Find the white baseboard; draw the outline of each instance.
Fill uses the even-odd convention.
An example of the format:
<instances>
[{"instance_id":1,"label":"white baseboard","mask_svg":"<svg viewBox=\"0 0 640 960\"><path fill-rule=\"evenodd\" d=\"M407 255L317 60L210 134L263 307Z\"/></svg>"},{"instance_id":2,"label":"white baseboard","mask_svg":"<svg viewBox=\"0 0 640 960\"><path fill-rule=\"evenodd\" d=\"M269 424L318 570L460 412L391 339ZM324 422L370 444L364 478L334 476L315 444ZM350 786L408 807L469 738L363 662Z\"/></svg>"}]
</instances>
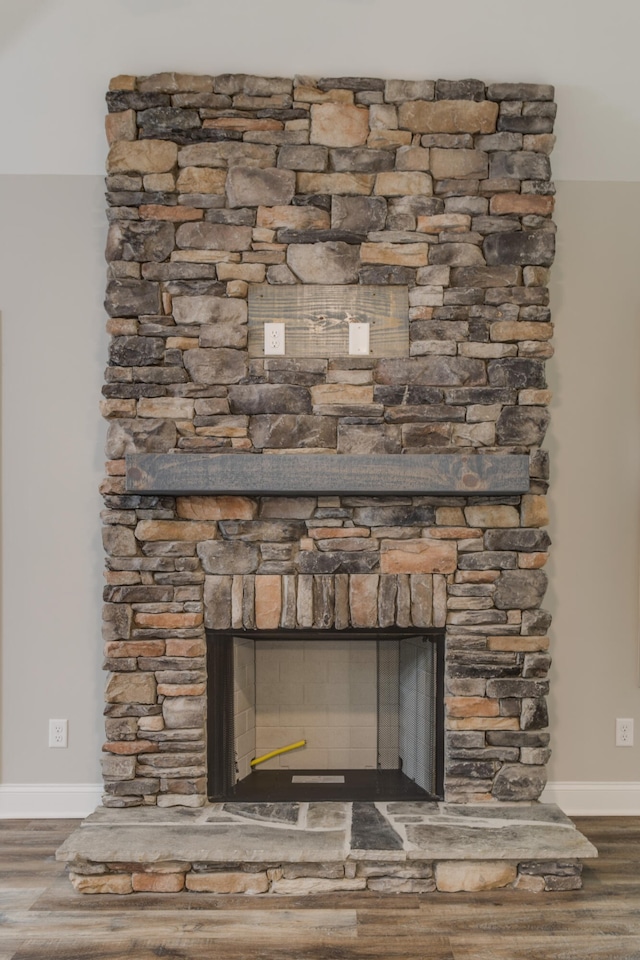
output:
<instances>
[{"instance_id":1,"label":"white baseboard","mask_svg":"<svg viewBox=\"0 0 640 960\"><path fill-rule=\"evenodd\" d=\"M31 819L50 818L54 819L83 818L89 815L100 804L104 786L100 784L0 784L0 819Z\"/></svg>"},{"instance_id":2,"label":"white baseboard","mask_svg":"<svg viewBox=\"0 0 640 960\"><path fill-rule=\"evenodd\" d=\"M541 797L541 802L556 803L568 816L640 816L640 782L622 782L558 781L548 783Z\"/></svg>"},{"instance_id":3,"label":"white baseboard","mask_svg":"<svg viewBox=\"0 0 640 960\"><path fill-rule=\"evenodd\" d=\"M0 784L0 819L85 818L100 804L104 786L100 784ZM542 802L555 803L570 816L640 816L640 782L621 782L557 781L548 783L541 797Z\"/></svg>"}]
</instances>

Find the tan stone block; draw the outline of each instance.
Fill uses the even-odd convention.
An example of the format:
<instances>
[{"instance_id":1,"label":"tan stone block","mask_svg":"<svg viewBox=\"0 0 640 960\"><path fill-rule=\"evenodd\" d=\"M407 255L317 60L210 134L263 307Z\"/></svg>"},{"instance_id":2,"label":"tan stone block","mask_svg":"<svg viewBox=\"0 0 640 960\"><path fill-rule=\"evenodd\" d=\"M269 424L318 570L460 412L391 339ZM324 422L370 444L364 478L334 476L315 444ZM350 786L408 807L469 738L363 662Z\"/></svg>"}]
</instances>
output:
<instances>
[{"instance_id":1,"label":"tan stone block","mask_svg":"<svg viewBox=\"0 0 640 960\"><path fill-rule=\"evenodd\" d=\"M379 576L372 574L354 574L349 577L349 599L351 623L355 627L372 627L377 625L378 609L378 590Z\"/></svg>"},{"instance_id":2,"label":"tan stone block","mask_svg":"<svg viewBox=\"0 0 640 960\"><path fill-rule=\"evenodd\" d=\"M354 100L353 92L345 89L332 89L323 91L309 84L301 84L294 87L294 93L295 101L301 103L325 103L329 102L347 104L352 104Z\"/></svg>"},{"instance_id":3,"label":"tan stone block","mask_svg":"<svg viewBox=\"0 0 640 960\"><path fill-rule=\"evenodd\" d=\"M119 141L134 141L137 137L136 114L135 110L127 110L108 114L105 118L105 128L108 144L111 145Z\"/></svg>"},{"instance_id":4,"label":"tan stone block","mask_svg":"<svg viewBox=\"0 0 640 960\"><path fill-rule=\"evenodd\" d=\"M158 683L157 693L162 696L202 696L206 691L206 681L200 683L182 684Z\"/></svg>"},{"instance_id":5,"label":"tan stone block","mask_svg":"<svg viewBox=\"0 0 640 960\"><path fill-rule=\"evenodd\" d=\"M111 79L108 86L109 91L125 91L130 92L135 91L137 78L136 76L128 75L118 75Z\"/></svg>"},{"instance_id":6,"label":"tan stone block","mask_svg":"<svg viewBox=\"0 0 640 960\"><path fill-rule=\"evenodd\" d=\"M545 566L548 560L549 554L546 552L539 552L535 553L522 553L518 554L518 567L522 569L539 569Z\"/></svg>"},{"instance_id":7,"label":"tan stone block","mask_svg":"<svg viewBox=\"0 0 640 960\"><path fill-rule=\"evenodd\" d=\"M134 673L122 673L110 674L105 693L105 702L110 703L140 703L151 704L156 702L156 681L153 673L138 672Z\"/></svg>"},{"instance_id":8,"label":"tan stone block","mask_svg":"<svg viewBox=\"0 0 640 960\"><path fill-rule=\"evenodd\" d=\"M178 148L176 144L163 140L146 139L134 141L118 141L111 146L107 161L107 169L109 173L165 173L171 171L177 162Z\"/></svg>"},{"instance_id":9,"label":"tan stone block","mask_svg":"<svg viewBox=\"0 0 640 960\"><path fill-rule=\"evenodd\" d=\"M106 874L86 876L70 872L69 877L76 891L85 894L118 894L122 895L132 893L132 878L130 874Z\"/></svg>"},{"instance_id":10,"label":"tan stone block","mask_svg":"<svg viewBox=\"0 0 640 960\"><path fill-rule=\"evenodd\" d=\"M144 418L193 419L194 413L194 401L186 398L164 397L159 397L155 398L140 398L137 408L138 416Z\"/></svg>"},{"instance_id":11,"label":"tan stone block","mask_svg":"<svg viewBox=\"0 0 640 960\"><path fill-rule=\"evenodd\" d=\"M202 521L196 522L165 520L140 520L136 526L135 535L139 541L170 541L197 542L203 540L215 539L217 535L217 523Z\"/></svg>"},{"instance_id":12,"label":"tan stone block","mask_svg":"<svg viewBox=\"0 0 640 960\"><path fill-rule=\"evenodd\" d=\"M455 583L491 583L496 581L502 572L493 570L477 571L469 570L471 571L456 571L455 578Z\"/></svg>"},{"instance_id":13,"label":"tan stone block","mask_svg":"<svg viewBox=\"0 0 640 960\"><path fill-rule=\"evenodd\" d=\"M269 888L269 881L265 872L255 873L233 872L218 872L214 873L187 873L185 883L186 889L195 892L206 892L220 894L258 894L267 892Z\"/></svg>"},{"instance_id":14,"label":"tan stone block","mask_svg":"<svg viewBox=\"0 0 640 960\"><path fill-rule=\"evenodd\" d=\"M445 697L447 712L449 717L463 718L470 717L495 717L499 716L499 701L482 697Z\"/></svg>"},{"instance_id":15,"label":"tan stone block","mask_svg":"<svg viewBox=\"0 0 640 960\"><path fill-rule=\"evenodd\" d=\"M336 539L356 537L361 538L369 537L371 532L369 528L361 527L320 527L318 528L313 528L309 530L309 538L316 540L323 539Z\"/></svg>"},{"instance_id":16,"label":"tan stone block","mask_svg":"<svg viewBox=\"0 0 640 960\"><path fill-rule=\"evenodd\" d=\"M375 174L333 173L319 173L297 172L297 193L304 194L370 195L375 181Z\"/></svg>"},{"instance_id":17,"label":"tan stone block","mask_svg":"<svg viewBox=\"0 0 640 960\"><path fill-rule=\"evenodd\" d=\"M182 891L184 887L185 876L184 873L144 873L134 872L132 876L132 888L136 892L176 893Z\"/></svg>"},{"instance_id":18,"label":"tan stone block","mask_svg":"<svg viewBox=\"0 0 640 960\"><path fill-rule=\"evenodd\" d=\"M447 605L447 580L445 576L437 575L433 577L433 627L443 627L446 625Z\"/></svg>"},{"instance_id":19,"label":"tan stone block","mask_svg":"<svg viewBox=\"0 0 640 960\"><path fill-rule=\"evenodd\" d=\"M180 172L177 182L177 187L180 192L190 193L224 194L227 170L202 167L184 167Z\"/></svg>"},{"instance_id":20,"label":"tan stone block","mask_svg":"<svg viewBox=\"0 0 640 960\"><path fill-rule=\"evenodd\" d=\"M284 229L297 230L320 229L330 229L330 217L328 212L317 207L310 207L280 206L268 207L260 206L257 212L257 227L265 227L273 230Z\"/></svg>"},{"instance_id":21,"label":"tan stone block","mask_svg":"<svg viewBox=\"0 0 640 960\"><path fill-rule=\"evenodd\" d=\"M514 884L514 889L529 893L540 893L545 891L545 881L542 876L538 876L522 874L518 876Z\"/></svg>"},{"instance_id":22,"label":"tan stone block","mask_svg":"<svg viewBox=\"0 0 640 960\"><path fill-rule=\"evenodd\" d=\"M442 527L444 528L434 527L428 528L425 532L425 536L430 539L480 539L483 535L481 530L471 528L466 525L461 527Z\"/></svg>"},{"instance_id":23,"label":"tan stone block","mask_svg":"<svg viewBox=\"0 0 640 960\"><path fill-rule=\"evenodd\" d=\"M162 640L149 640L145 641L110 641L105 644L104 651L106 657L159 657L163 655L165 651L165 642Z\"/></svg>"},{"instance_id":24,"label":"tan stone block","mask_svg":"<svg viewBox=\"0 0 640 960\"><path fill-rule=\"evenodd\" d=\"M382 196L408 196L413 195L432 196L432 177L426 173L409 171L411 172L383 172L376 175L374 194Z\"/></svg>"},{"instance_id":25,"label":"tan stone block","mask_svg":"<svg viewBox=\"0 0 640 960\"><path fill-rule=\"evenodd\" d=\"M199 345L199 339L196 337L169 337L166 341L166 345L167 349L178 349L182 350L197 349Z\"/></svg>"},{"instance_id":26,"label":"tan stone block","mask_svg":"<svg viewBox=\"0 0 640 960\"><path fill-rule=\"evenodd\" d=\"M545 495L535 495L529 494L523 496L521 502L521 522L524 527L540 527L549 525L549 517L547 499Z\"/></svg>"},{"instance_id":27,"label":"tan stone block","mask_svg":"<svg viewBox=\"0 0 640 960\"><path fill-rule=\"evenodd\" d=\"M157 220L175 222L197 221L203 219L204 213L203 209L179 205L173 206L168 206L156 204L150 205L141 205L139 209L141 219Z\"/></svg>"},{"instance_id":28,"label":"tan stone block","mask_svg":"<svg viewBox=\"0 0 640 960\"><path fill-rule=\"evenodd\" d=\"M166 642L166 655L169 657L197 657L204 656L206 651L204 640L201 638L195 638L191 639L168 639Z\"/></svg>"},{"instance_id":29,"label":"tan stone block","mask_svg":"<svg viewBox=\"0 0 640 960\"><path fill-rule=\"evenodd\" d=\"M437 890L445 892L470 892L499 889L513 884L517 876L517 868L515 864L504 861L467 861L440 861L435 863L435 875Z\"/></svg>"},{"instance_id":30,"label":"tan stone block","mask_svg":"<svg viewBox=\"0 0 640 960\"><path fill-rule=\"evenodd\" d=\"M428 244L416 243L398 244L386 243L362 243L360 250L362 263L373 263L417 267L426 266L428 262Z\"/></svg>"},{"instance_id":31,"label":"tan stone block","mask_svg":"<svg viewBox=\"0 0 640 960\"><path fill-rule=\"evenodd\" d=\"M450 718L447 722L447 726L449 730L459 731L470 730L519 730L519 719L508 717L471 717L467 718Z\"/></svg>"},{"instance_id":32,"label":"tan stone block","mask_svg":"<svg viewBox=\"0 0 640 960\"><path fill-rule=\"evenodd\" d=\"M144 188L149 191L161 191L172 192L175 188L175 178L173 174L167 173L161 174L148 174L143 178Z\"/></svg>"},{"instance_id":33,"label":"tan stone block","mask_svg":"<svg viewBox=\"0 0 640 960\"><path fill-rule=\"evenodd\" d=\"M523 652L541 652L549 649L549 638L546 636L489 636L487 639L487 649L494 651Z\"/></svg>"},{"instance_id":34,"label":"tan stone block","mask_svg":"<svg viewBox=\"0 0 640 960\"><path fill-rule=\"evenodd\" d=\"M417 219L417 231L431 234L437 234L444 231L449 233L466 232L470 230L471 224L471 217L463 214L441 214L430 216L419 216Z\"/></svg>"},{"instance_id":35,"label":"tan stone block","mask_svg":"<svg viewBox=\"0 0 640 960\"><path fill-rule=\"evenodd\" d=\"M279 626L282 609L282 578L277 575L257 575L255 579L255 616L257 629L275 629Z\"/></svg>"},{"instance_id":36,"label":"tan stone block","mask_svg":"<svg viewBox=\"0 0 640 960\"><path fill-rule=\"evenodd\" d=\"M246 299L248 295L248 283L244 280L235 279L229 281L227 284L227 296L235 298Z\"/></svg>"},{"instance_id":37,"label":"tan stone block","mask_svg":"<svg viewBox=\"0 0 640 960\"><path fill-rule=\"evenodd\" d=\"M556 141L556 136L552 134L541 134L539 135L525 135L523 139L523 149L526 151L540 152L549 155L552 151Z\"/></svg>"},{"instance_id":38,"label":"tan stone block","mask_svg":"<svg viewBox=\"0 0 640 960\"><path fill-rule=\"evenodd\" d=\"M116 336L136 335L138 330L138 320L134 318L109 318L106 324L106 332L111 335Z\"/></svg>"},{"instance_id":39,"label":"tan stone block","mask_svg":"<svg viewBox=\"0 0 640 960\"><path fill-rule=\"evenodd\" d=\"M128 756L132 756L144 753L155 753L159 751L158 744L144 739L139 740L123 741L111 741L103 744L103 751L117 755Z\"/></svg>"},{"instance_id":40,"label":"tan stone block","mask_svg":"<svg viewBox=\"0 0 640 960\"><path fill-rule=\"evenodd\" d=\"M178 93L182 92L197 93L211 93L213 89L213 77L205 75L196 75L171 72L162 72L138 78L138 91L145 92Z\"/></svg>"},{"instance_id":41,"label":"tan stone block","mask_svg":"<svg viewBox=\"0 0 640 960\"><path fill-rule=\"evenodd\" d=\"M521 390L518 395L518 403L521 405L535 405L546 406L552 401L552 391L548 390L543 390L527 389L525 390Z\"/></svg>"},{"instance_id":42,"label":"tan stone block","mask_svg":"<svg viewBox=\"0 0 640 960\"><path fill-rule=\"evenodd\" d=\"M311 388L311 397L313 405L322 404L361 404L373 402L373 386L363 386L339 383L330 383L315 386Z\"/></svg>"},{"instance_id":43,"label":"tan stone block","mask_svg":"<svg viewBox=\"0 0 640 960\"><path fill-rule=\"evenodd\" d=\"M463 526L465 522L464 514L462 509L457 507L438 507L436 510L436 522L438 526Z\"/></svg>"},{"instance_id":44,"label":"tan stone block","mask_svg":"<svg viewBox=\"0 0 640 960\"><path fill-rule=\"evenodd\" d=\"M310 143L325 145L331 147L352 147L365 144L369 133L369 111L366 107L330 102L319 104L312 104L311 109L311 120Z\"/></svg>"},{"instance_id":45,"label":"tan stone block","mask_svg":"<svg viewBox=\"0 0 640 960\"><path fill-rule=\"evenodd\" d=\"M490 326L490 335L492 341L506 342L511 341L545 341L551 339L553 335L553 324L540 322L503 320L494 322Z\"/></svg>"},{"instance_id":46,"label":"tan stone block","mask_svg":"<svg viewBox=\"0 0 640 960\"><path fill-rule=\"evenodd\" d=\"M391 129L376 129L371 132L367 140L367 146L371 149L379 149L394 150L409 146L412 140L412 136L410 132L405 130Z\"/></svg>"},{"instance_id":47,"label":"tan stone block","mask_svg":"<svg viewBox=\"0 0 640 960\"><path fill-rule=\"evenodd\" d=\"M443 574L455 572L457 564L457 550L455 542L421 539L398 541L388 540L382 541L382 549L380 563L381 573L434 573Z\"/></svg>"},{"instance_id":48,"label":"tan stone block","mask_svg":"<svg viewBox=\"0 0 640 960\"><path fill-rule=\"evenodd\" d=\"M178 497L176 503L177 513L180 518L190 520L201 520L254 519L257 511L257 503L247 498L238 496L192 496L188 497Z\"/></svg>"},{"instance_id":49,"label":"tan stone block","mask_svg":"<svg viewBox=\"0 0 640 960\"><path fill-rule=\"evenodd\" d=\"M520 524L520 519L516 507L505 505L483 505L481 506L472 506L465 508L465 517L470 526L485 528L500 527L518 527Z\"/></svg>"},{"instance_id":50,"label":"tan stone block","mask_svg":"<svg viewBox=\"0 0 640 960\"><path fill-rule=\"evenodd\" d=\"M221 281L233 280L248 283L260 283L264 282L266 275L266 267L264 263L245 263L237 264L225 262L220 262L217 268L218 279Z\"/></svg>"},{"instance_id":51,"label":"tan stone block","mask_svg":"<svg viewBox=\"0 0 640 960\"><path fill-rule=\"evenodd\" d=\"M161 715L156 716L141 717L138 722L138 729L143 733L148 731L151 732L157 732L164 729L164 721Z\"/></svg>"},{"instance_id":52,"label":"tan stone block","mask_svg":"<svg viewBox=\"0 0 640 960\"><path fill-rule=\"evenodd\" d=\"M201 626L203 622L203 615L200 613L166 613L148 614L137 612L134 617L136 625L144 627L156 627L162 629L184 629Z\"/></svg>"},{"instance_id":53,"label":"tan stone block","mask_svg":"<svg viewBox=\"0 0 640 960\"><path fill-rule=\"evenodd\" d=\"M498 104L490 101L475 102L469 101L441 100L443 101L410 101L399 105L399 126L420 133L481 133L486 134L495 132L498 113Z\"/></svg>"},{"instance_id":54,"label":"tan stone block","mask_svg":"<svg viewBox=\"0 0 640 960\"><path fill-rule=\"evenodd\" d=\"M554 349L550 342L532 341L520 341L518 345L518 355L522 357L549 359L554 355Z\"/></svg>"},{"instance_id":55,"label":"tan stone block","mask_svg":"<svg viewBox=\"0 0 640 960\"><path fill-rule=\"evenodd\" d=\"M541 196L530 194L508 193L493 195L490 201L490 213L494 215L511 214L518 216L534 215L545 216L552 214L554 207L554 196Z\"/></svg>"},{"instance_id":56,"label":"tan stone block","mask_svg":"<svg viewBox=\"0 0 640 960\"><path fill-rule=\"evenodd\" d=\"M116 418L132 418L136 415L135 410L136 404L136 400L117 399L112 400L100 400L100 407L101 414L105 419Z\"/></svg>"},{"instance_id":57,"label":"tan stone block","mask_svg":"<svg viewBox=\"0 0 640 960\"><path fill-rule=\"evenodd\" d=\"M450 149L432 148L430 160L431 171L435 179L482 179L488 177L488 154L482 151L467 149Z\"/></svg>"}]
</instances>

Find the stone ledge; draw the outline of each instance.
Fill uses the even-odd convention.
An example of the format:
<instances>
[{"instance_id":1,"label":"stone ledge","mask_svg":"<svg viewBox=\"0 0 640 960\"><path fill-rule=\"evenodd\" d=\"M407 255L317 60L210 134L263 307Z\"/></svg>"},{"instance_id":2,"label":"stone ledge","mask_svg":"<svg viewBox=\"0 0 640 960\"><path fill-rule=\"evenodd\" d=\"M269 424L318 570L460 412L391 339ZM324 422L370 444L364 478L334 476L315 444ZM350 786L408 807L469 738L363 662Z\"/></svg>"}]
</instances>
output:
<instances>
[{"instance_id":1,"label":"stone ledge","mask_svg":"<svg viewBox=\"0 0 640 960\"><path fill-rule=\"evenodd\" d=\"M296 895L361 890L389 893L397 892L468 891L509 888L537 892L580 888L581 860L598 856L594 847L554 804L461 805L415 801L358 805L354 818L352 804L215 804L189 811L151 809L110 810L99 807L56 853L57 859L67 862L74 887L85 893L176 892L183 890L228 893ZM305 826L310 807L314 807L314 829Z\"/></svg>"}]
</instances>

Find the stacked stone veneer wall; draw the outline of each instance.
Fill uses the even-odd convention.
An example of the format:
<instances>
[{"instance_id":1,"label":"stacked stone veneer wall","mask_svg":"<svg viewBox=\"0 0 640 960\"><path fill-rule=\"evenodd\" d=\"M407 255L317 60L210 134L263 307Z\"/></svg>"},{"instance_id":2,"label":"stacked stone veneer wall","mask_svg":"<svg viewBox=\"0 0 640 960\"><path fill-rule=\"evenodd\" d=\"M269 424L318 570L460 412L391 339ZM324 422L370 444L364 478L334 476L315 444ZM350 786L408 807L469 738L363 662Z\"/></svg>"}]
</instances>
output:
<instances>
[{"instance_id":1,"label":"stacked stone veneer wall","mask_svg":"<svg viewBox=\"0 0 640 960\"><path fill-rule=\"evenodd\" d=\"M108 427L104 541L107 557L104 622L108 671L104 772L108 805L199 805L206 799L204 625L215 628L434 626L446 628L446 794L448 800L533 800L542 790L547 756L547 614L539 609L545 589L547 457L540 448L548 421L544 363L551 354L547 278L554 251L553 200L548 155L553 145L554 91L548 86L340 78L324 80L163 74L147 78L117 77L108 93L108 330L112 337L102 406ZM124 490L126 452L208 452L235 455L276 455L282 452L530 454L531 490L524 497L284 498L130 496ZM246 348L248 283L404 284L410 289L410 356L404 359L251 359Z\"/></svg>"}]
</instances>

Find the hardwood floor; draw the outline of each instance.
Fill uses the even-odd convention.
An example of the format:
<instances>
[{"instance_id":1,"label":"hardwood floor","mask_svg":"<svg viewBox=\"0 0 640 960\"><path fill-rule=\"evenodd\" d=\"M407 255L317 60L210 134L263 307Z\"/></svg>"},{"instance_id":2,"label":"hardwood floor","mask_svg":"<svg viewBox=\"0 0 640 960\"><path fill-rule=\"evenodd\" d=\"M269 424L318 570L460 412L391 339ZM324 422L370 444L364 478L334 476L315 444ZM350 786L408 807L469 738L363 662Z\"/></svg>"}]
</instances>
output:
<instances>
[{"instance_id":1,"label":"hardwood floor","mask_svg":"<svg viewBox=\"0 0 640 960\"><path fill-rule=\"evenodd\" d=\"M584 865L584 890L572 893L532 894L509 892L383 896L351 894L305 897L225 897L202 894L111 896L85 896L75 893L52 854L76 825L77 821L0 821L0 960L224 960L518 960L640 960L640 818L578 818L575 823L600 850L600 858Z\"/></svg>"}]
</instances>

